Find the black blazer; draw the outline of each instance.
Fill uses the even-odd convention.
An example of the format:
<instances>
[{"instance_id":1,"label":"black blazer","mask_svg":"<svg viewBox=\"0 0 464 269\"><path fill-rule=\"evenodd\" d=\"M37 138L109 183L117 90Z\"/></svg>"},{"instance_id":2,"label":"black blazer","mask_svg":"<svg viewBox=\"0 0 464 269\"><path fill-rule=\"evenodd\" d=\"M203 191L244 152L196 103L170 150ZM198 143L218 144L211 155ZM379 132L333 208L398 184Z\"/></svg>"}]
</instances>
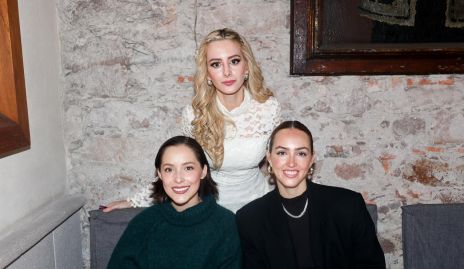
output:
<instances>
[{"instance_id":1,"label":"black blazer","mask_svg":"<svg viewBox=\"0 0 464 269\"><path fill-rule=\"evenodd\" d=\"M309 212L309 230L311 254L315 265L318 269L385 268L385 258L377 238L374 224L368 212L361 194L346 189L321 185L308 182ZM257 269L262 268L274 268L278 269L297 268L297 264L287 220L281 204L277 189L249 203L237 212L236 218L242 245L243 261L243 268Z\"/></svg>"}]
</instances>

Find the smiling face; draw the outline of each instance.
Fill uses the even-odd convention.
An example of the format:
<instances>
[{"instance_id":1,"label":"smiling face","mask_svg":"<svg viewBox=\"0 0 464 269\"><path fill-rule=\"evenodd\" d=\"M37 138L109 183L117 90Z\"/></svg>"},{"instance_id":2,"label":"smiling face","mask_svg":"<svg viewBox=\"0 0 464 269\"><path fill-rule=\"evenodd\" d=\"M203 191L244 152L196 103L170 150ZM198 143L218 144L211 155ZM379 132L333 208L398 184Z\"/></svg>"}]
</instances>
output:
<instances>
[{"instance_id":1,"label":"smiling face","mask_svg":"<svg viewBox=\"0 0 464 269\"><path fill-rule=\"evenodd\" d=\"M207 45L206 52L207 75L208 80L211 80L217 92L219 98L223 104L226 104L231 97L238 99L243 100L245 75L248 73L248 67L240 46L237 42L225 39L227 40L222 40L214 41Z\"/></svg>"},{"instance_id":2,"label":"smiling face","mask_svg":"<svg viewBox=\"0 0 464 269\"><path fill-rule=\"evenodd\" d=\"M194 153L190 148L184 145L168 146L163 154L160 167L157 171L159 177L162 182L165 193L171 199L173 207L179 212L196 205L201 201L198 192L200 186L200 182L207 174L207 166L201 167L201 166Z\"/></svg>"},{"instance_id":3,"label":"smiling face","mask_svg":"<svg viewBox=\"0 0 464 269\"><path fill-rule=\"evenodd\" d=\"M312 152L310 140L309 136L304 132L298 129L292 128L280 129L275 135L273 140L272 147L267 154L267 158L271 166L276 178L276 183L280 194L286 198L292 198L302 194L307 188L307 183L306 181L310 167L314 164L315 156Z\"/></svg>"}]
</instances>

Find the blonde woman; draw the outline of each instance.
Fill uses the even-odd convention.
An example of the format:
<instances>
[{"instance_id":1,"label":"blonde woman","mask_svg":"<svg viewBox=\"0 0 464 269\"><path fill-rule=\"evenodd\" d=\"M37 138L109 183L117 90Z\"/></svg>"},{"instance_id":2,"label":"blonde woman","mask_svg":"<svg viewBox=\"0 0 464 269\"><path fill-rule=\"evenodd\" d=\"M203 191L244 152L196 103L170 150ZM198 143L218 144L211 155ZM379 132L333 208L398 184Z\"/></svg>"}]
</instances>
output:
<instances>
[{"instance_id":1,"label":"blonde woman","mask_svg":"<svg viewBox=\"0 0 464 269\"><path fill-rule=\"evenodd\" d=\"M272 131L280 122L280 106L270 90L265 87L261 70L255 59L250 46L246 40L235 31L226 28L216 30L207 35L200 45L196 59L197 68L194 80L194 96L191 105L184 108L182 116L182 129L185 135L195 138L205 150L212 168L212 177L218 183L219 197L218 203L234 212L247 203L267 193L271 188L264 175L260 171L259 164L266 154L266 143ZM147 188L125 201L118 201L110 203L104 211L110 211L117 208L149 206L152 202L150 197L151 189Z\"/></svg>"}]
</instances>

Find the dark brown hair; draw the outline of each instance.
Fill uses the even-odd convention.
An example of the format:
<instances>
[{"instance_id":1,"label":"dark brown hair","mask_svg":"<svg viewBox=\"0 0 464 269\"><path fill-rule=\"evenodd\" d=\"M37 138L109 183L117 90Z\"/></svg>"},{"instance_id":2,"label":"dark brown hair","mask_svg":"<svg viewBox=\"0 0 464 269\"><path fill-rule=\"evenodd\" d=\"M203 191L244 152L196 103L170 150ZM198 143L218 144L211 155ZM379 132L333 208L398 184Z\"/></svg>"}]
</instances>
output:
<instances>
[{"instance_id":1,"label":"dark brown hair","mask_svg":"<svg viewBox=\"0 0 464 269\"><path fill-rule=\"evenodd\" d=\"M310 131L305 125L298 121L294 120L292 121L285 121L278 125L273 131L269 139L268 150L270 152L271 152L274 141L276 135L280 130L287 129L297 129L307 134L309 138L310 148L311 154L314 154L313 145L313 139L312 135Z\"/></svg>"},{"instance_id":2,"label":"dark brown hair","mask_svg":"<svg viewBox=\"0 0 464 269\"><path fill-rule=\"evenodd\" d=\"M198 193L200 197L211 195L216 199L218 198L218 191L216 185L211 176L210 167L203 149L200 145L195 139L185 136L176 136L169 139L162 144L159 150L155 159L155 167L157 172L160 169L163 157L165 152L167 148L173 146L184 145L191 149L202 168L206 165L207 169L207 173L205 177L201 179L199 188ZM150 197L154 199L154 203L159 203L164 201L169 198L164 190L162 180L158 177L155 171L155 181L152 183L153 187L153 192Z\"/></svg>"}]
</instances>

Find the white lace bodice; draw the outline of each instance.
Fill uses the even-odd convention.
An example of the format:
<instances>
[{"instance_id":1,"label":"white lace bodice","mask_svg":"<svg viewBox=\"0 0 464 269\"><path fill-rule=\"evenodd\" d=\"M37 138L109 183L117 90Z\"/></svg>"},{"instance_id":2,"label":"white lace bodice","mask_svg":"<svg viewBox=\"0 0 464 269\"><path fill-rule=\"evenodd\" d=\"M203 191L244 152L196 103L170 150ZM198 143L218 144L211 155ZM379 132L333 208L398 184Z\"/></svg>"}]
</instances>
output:
<instances>
[{"instance_id":1,"label":"white lace bodice","mask_svg":"<svg viewBox=\"0 0 464 269\"><path fill-rule=\"evenodd\" d=\"M218 203L234 212L247 203L262 196L271 189L266 179L257 166L265 156L268 139L274 127L281 122L280 106L278 102L274 97L270 97L266 102L260 103L253 99L249 93L245 90L245 98L241 105L229 112L218 100L219 110L227 117L234 122L235 126L230 124L226 125L226 132L224 144L224 160L221 168L216 170L212 170L212 176L218 185L219 193L219 199ZM191 106L184 107L182 118L182 130L184 134L192 137L192 127L191 123L194 118L193 110ZM150 191L148 187L130 199L136 206L148 206L150 201Z\"/></svg>"}]
</instances>

